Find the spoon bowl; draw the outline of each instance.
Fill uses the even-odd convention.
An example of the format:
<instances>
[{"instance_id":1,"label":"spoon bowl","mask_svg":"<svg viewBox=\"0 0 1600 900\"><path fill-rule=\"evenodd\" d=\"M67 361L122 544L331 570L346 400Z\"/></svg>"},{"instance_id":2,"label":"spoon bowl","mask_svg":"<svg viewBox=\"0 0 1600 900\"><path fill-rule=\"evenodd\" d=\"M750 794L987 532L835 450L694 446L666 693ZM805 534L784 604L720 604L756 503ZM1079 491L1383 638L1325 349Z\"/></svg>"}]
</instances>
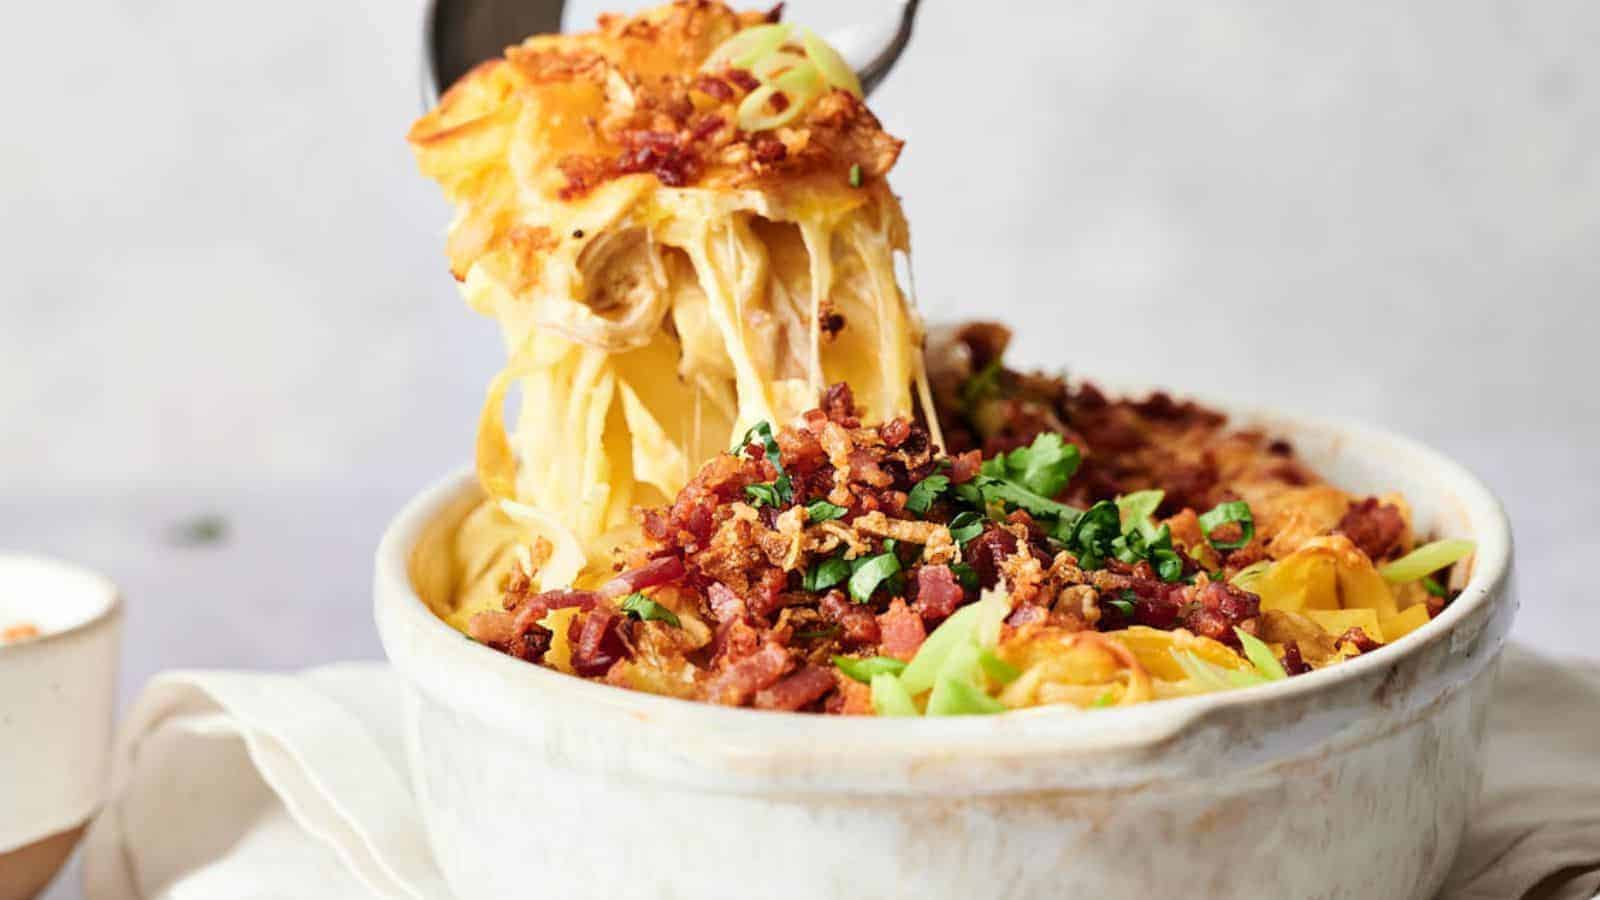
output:
<instances>
[{"instance_id":1,"label":"spoon bowl","mask_svg":"<svg viewBox=\"0 0 1600 900\"><path fill-rule=\"evenodd\" d=\"M534 34L561 32L565 0L428 0L424 7L422 77L423 105L431 109L445 90L478 64L500 56L505 49ZM920 0L901 0L898 25L885 43L863 62L854 64L865 93L869 93L885 79L908 44Z\"/></svg>"}]
</instances>

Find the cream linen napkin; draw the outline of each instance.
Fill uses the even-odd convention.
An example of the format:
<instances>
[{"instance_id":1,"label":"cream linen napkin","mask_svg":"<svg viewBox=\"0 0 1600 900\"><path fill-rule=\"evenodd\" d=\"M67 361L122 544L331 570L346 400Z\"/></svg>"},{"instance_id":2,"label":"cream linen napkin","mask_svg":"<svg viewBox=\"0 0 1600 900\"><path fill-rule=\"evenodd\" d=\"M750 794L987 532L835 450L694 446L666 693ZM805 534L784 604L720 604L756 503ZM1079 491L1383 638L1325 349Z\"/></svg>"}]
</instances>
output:
<instances>
[{"instance_id":1,"label":"cream linen napkin","mask_svg":"<svg viewBox=\"0 0 1600 900\"><path fill-rule=\"evenodd\" d=\"M112 797L89 831L83 873L89 900L211 900L215 898L450 898L430 855L406 778L400 724L404 714L398 676L378 664L342 664L291 676L218 672L179 672L158 677L146 688L123 725L115 752ZM1481 805L1442 900L1575 900L1592 897L1600 886L1600 666L1550 662L1514 647L1508 649L1489 725L1488 773Z\"/></svg>"}]
</instances>

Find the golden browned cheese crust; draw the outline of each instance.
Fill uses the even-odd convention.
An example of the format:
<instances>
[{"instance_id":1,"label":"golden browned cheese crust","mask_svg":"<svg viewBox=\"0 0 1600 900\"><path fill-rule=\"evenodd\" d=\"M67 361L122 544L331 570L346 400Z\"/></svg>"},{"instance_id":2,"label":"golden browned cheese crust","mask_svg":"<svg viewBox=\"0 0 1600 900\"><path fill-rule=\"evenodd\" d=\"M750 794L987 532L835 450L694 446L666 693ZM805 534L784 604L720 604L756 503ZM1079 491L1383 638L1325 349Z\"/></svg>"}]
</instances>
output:
<instances>
[{"instance_id":1,"label":"golden browned cheese crust","mask_svg":"<svg viewBox=\"0 0 1600 900\"><path fill-rule=\"evenodd\" d=\"M668 187L755 187L782 195L788 186L838 191L883 177L895 163L903 142L887 134L859 97L837 88L819 98L788 126L752 133L736 128L736 108L757 82L744 70L701 71L712 50L741 29L765 21L765 13L736 13L722 3L682 0L632 16L602 15L597 30L578 34L534 36L507 50L504 58L480 64L447 92L437 107L415 123L408 135L424 173L439 181L461 212L447 249L453 274L460 280L481 256L503 248L521 261L522 282L537 278L536 258L564 238L538 226L518 225L513 210L533 197L557 204L581 198L606 181L633 174L651 174ZM514 147L515 159L506 166L508 150Z\"/></svg>"}]
</instances>

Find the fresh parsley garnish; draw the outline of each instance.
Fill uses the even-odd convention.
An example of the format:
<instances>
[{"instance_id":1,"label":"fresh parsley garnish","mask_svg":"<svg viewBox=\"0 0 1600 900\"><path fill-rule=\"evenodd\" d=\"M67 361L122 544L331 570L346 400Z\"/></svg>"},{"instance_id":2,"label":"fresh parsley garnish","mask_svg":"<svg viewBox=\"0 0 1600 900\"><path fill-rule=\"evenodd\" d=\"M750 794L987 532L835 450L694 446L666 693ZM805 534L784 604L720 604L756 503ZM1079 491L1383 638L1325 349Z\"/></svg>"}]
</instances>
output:
<instances>
[{"instance_id":1,"label":"fresh parsley garnish","mask_svg":"<svg viewBox=\"0 0 1600 900\"><path fill-rule=\"evenodd\" d=\"M1063 542L1078 558L1080 566L1091 569L1100 567L1106 557L1114 555L1116 551L1115 546L1121 535L1120 515L1115 504L1110 501L1099 501L1072 521L1070 530L1066 532Z\"/></svg>"},{"instance_id":2,"label":"fresh parsley garnish","mask_svg":"<svg viewBox=\"0 0 1600 900\"><path fill-rule=\"evenodd\" d=\"M1219 550L1234 550L1246 546L1255 535L1255 527L1252 513L1247 503L1243 501L1231 501L1222 503L1200 516L1198 520L1202 532L1213 547ZM1220 541L1213 537L1214 530L1228 523L1238 523L1241 529L1241 537L1234 541Z\"/></svg>"},{"instance_id":3,"label":"fresh parsley garnish","mask_svg":"<svg viewBox=\"0 0 1600 900\"><path fill-rule=\"evenodd\" d=\"M1421 581L1423 587L1427 593L1435 597L1442 598L1448 597L1448 591L1439 581L1432 576L1425 576Z\"/></svg>"},{"instance_id":4,"label":"fresh parsley garnish","mask_svg":"<svg viewBox=\"0 0 1600 900\"><path fill-rule=\"evenodd\" d=\"M621 604L622 611L631 617L645 621L655 620L664 622L674 627L681 627L681 621L673 611L652 600L640 592L633 592Z\"/></svg>"},{"instance_id":5,"label":"fresh parsley garnish","mask_svg":"<svg viewBox=\"0 0 1600 900\"><path fill-rule=\"evenodd\" d=\"M869 557L858 557L852 564L848 587L851 598L858 604L867 604L878 587L901 572L901 565L896 554L893 541L885 541L885 551Z\"/></svg>"},{"instance_id":6,"label":"fresh parsley garnish","mask_svg":"<svg viewBox=\"0 0 1600 900\"><path fill-rule=\"evenodd\" d=\"M892 657L878 656L863 658L840 656L833 656L832 661L845 675L859 682L870 683L874 675L882 673L897 675L906 668L906 662Z\"/></svg>"},{"instance_id":7,"label":"fresh parsley garnish","mask_svg":"<svg viewBox=\"0 0 1600 900\"><path fill-rule=\"evenodd\" d=\"M1135 613L1135 603L1137 596L1133 591L1124 589L1118 597L1107 600L1107 604L1118 610L1125 617L1133 617Z\"/></svg>"},{"instance_id":8,"label":"fresh parsley garnish","mask_svg":"<svg viewBox=\"0 0 1600 900\"><path fill-rule=\"evenodd\" d=\"M850 575L851 569L850 563L841 556L834 556L823 560L804 573L802 580L802 589L812 592L818 592L826 590L842 582Z\"/></svg>"},{"instance_id":9,"label":"fresh parsley garnish","mask_svg":"<svg viewBox=\"0 0 1600 900\"><path fill-rule=\"evenodd\" d=\"M953 563L949 567L963 588L967 590L976 590L979 586L979 579L976 570L970 565L963 563Z\"/></svg>"},{"instance_id":10,"label":"fresh parsley garnish","mask_svg":"<svg viewBox=\"0 0 1600 900\"><path fill-rule=\"evenodd\" d=\"M1049 499L1059 495L1080 466L1081 458L1077 447L1063 441L1060 435L1053 432L1043 432L1036 436L1031 445L995 455L982 464L982 474L1010 482L1037 496Z\"/></svg>"},{"instance_id":11,"label":"fresh parsley garnish","mask_svg":"<svg viewBox=\"0 0 1600 900\"><path fill-rule=\"evenodd\" d=\"M919 514L926 514L935 499L949 487L950 480L946 475L929 475L914 485L908 495L905 507L908 511Z\"/></svg>"},{"instance_id":12,"label":"fresh parsley garnish","mask_svg":"<svg viewBox=\"0 0 1600 900\"><path fill-rule=\"evenodd\" d=\"M778 474L773 483L746 486L745 493L759 506L765 504L775 507L786 505L793 501L792 480L782 467L780 450L769 423L761 420L747 430L735 449L740 452L753 443L759 443L763 450L765 457Z\"/></svg>"},{"instance_id":13,"label":"fresh parsley garnish","mask_svg":"<svg viewBox=\"0 0 1600 900\"><path fill-rule=\"evenodd\" d=\"M969 511L963 511L954 516L949 523L948 527L953 539L959 543L965 543L980 535L984 529L983 518L980 514Z\"/></svg>"},{"instance_id":14,"label":"fresh parsley garnish","mask_svg":"<svg viewBox=\"0 0 1600 900\"><path fill-rule=\"evenodd\" d=\"M844 516L848 510L844 507L836 505L825 500L818 499L810 502L806 506L808 521L814 524L838 519Z\"/></svg>"},{"instance_id":15,"label":"fresh parsley garnish","mask_svg":"<svg viewBox=\"0 0 1600 900\"><path fill-rule=\"evenodd\" d=\"M853 164L850 168L848 174L848 182L852 188L859 188L862 184L862 170L860 164Z\"/></svg>"},{"instance_id":16,"label":"fresh parsley garnish","mask_svg":"<svg viewBox=\"0 0 1600 900\"><path fill-rule=\"evenodd\" d=\"M978 402L988 397L999 393L1001 368L1000 361L995 359L963 382L959 389L959 396L962 405L969 414Z\"/></svg>"}]
</instances>

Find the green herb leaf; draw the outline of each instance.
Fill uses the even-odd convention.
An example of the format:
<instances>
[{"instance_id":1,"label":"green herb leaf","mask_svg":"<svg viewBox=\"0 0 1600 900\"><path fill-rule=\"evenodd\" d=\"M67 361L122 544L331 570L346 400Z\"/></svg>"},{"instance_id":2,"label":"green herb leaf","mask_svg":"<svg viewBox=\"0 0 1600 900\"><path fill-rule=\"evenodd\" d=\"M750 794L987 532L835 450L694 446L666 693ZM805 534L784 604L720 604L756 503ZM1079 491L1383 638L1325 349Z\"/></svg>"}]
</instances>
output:
<instances>
[{"instance_id":1,"label":"green herb leaf","mask_svg":"<svg viewBox=\"0 0 1600 900\"><path fill-rule=\"evenodd\" d=\"M862 170L860 164L854 164L850 167L848 177L850 186L854 188L859 188L862 183Z\"/></svg>"},{"instance_id":2,"label":"green herb leaf","mask_svg":"<svg viewBox=\"0 0 1600 900\"><path fill-rule=\"evenodd\" d=\"M1053 498L1063 490L1079 466L1081 458L1077 447L1064 441L1058 433L1044 432L1037 435L1030 446L1014 450L1005 456L1006 478L1042 497Z\"/></svg>"},{"instance_id":3,"label":"green herb leaf","mask_svg":"<svg viewBox=\"0 0 1600 900\"><path fill-rule=\"evenodd\" d=\"M765 457L778 474L772 485L748 485L745 491L759 507L763 502L776 508L791 502L793 498L792 480L782 467L780 450L769 423L762 420L748 429L735 449L736 454L741 452L752 443L758 443L763 449Z\"/></svg>"},{"instance_id":4,"label":"green herb leaf","mask_svg":"<svg viewBox=\"0 0 1600 900\"><path fill-rule=\"evenodd\" d=\"M1001 364L999 359L995 359L963 382L959 390L959 396L963 409L970 415L977 404L988 397L998 395L1000 391Z\"/></svg>"},{"instance_id":5,"label":"green herb leaf","mask_svg":"<svg viewBox=\"0 0 1600 900\"><path fill-rule=\"evenodd\" d=\"M1472 541L1457 539L1438 540L1419 547L1400 559L1383 566L1379 570L1385 579L1392 583L1402 583L1414 581L1452 565L1473 552L1475 545Z\"/></svg>"},{"instance_id":6,"label":"green herb leaf","mask_svg":"<svg viewBox=\"0 0 1600 900\"><path fill-rule=\"evenodd\" d=\"M986 507L990 502L998 502L1023 509L1038 518L1055 519L1074 519L1083 512L1076 508L1039 495L1016 483L985 475L978 475L970 484L981 500L981 505Z\"/></svg>"},{"instance_id":7,"label":"green herb leaf","mask_svg":"<svg viewBox=\"0 0 1600 900\"><path fill-rule=\"evenodd\" d=\"M1109 599L1105 602L1126 617L1132 618L1135 614L1137 594L1130 590L1123 590L1117 598Z\"/></svg>"},{"instance_id":8,"label":"green herb leaf","mask_svg":"<svg viewBox=\"0 0 1600 900\"><path fill-rule=\"evenodd\" d=\"M871 679L871 697L875 713L880 716L891 717L915 717L920 715L911 695L896 675L885 672L873 675Z\"/></svg>"},{"instance_id":9,"label":"green herb leaf","mask_svg":"<svg viewBox=\"0 0 1600 900\"><path fill-rule=\"evenodd\" d=\"M1164 498L1164 490L1141 490L1117 497L1115 502L1118 508L1124 532L1138 531L1148 537L1153 530L1151 520Z\"/></svg>"},{"instance_id":10,"label":"green herb leaf","mask_svg":"<svg viewBox=\"0 0 1600 900\"><path fill-rule=\"evenodd\" d=\"M1230 550L1242 548L1248 544L1255 534L1255 527L1252 513L1247 503L1243 501L1232 501L1220 504L1199 517L1199 525L1208 542L1218 550ZM1212 533L1216 528L1229 523L1238 523L1241 528L1241 537L1235 541L1221 542L1212 537Z\"/></svg>"},{"instance_id":11,"label":"green herb leaf","mask_svg":"<svg viewBox=\"0 0 1600 900\"><path fill-rule=\"evenodd\" d=\"M955 563L948 566L964 589L973 591L979 587L979 579L976 570L970 565L963 563Z\"/></svg>"},{"instance_id":12,"label":"green herb leaf","mask_svg":"<svg viewBox=\"0 0 1600 900\"><path fill-rule=\"evenodd\" d=\"M806 506L808 521L814 524L842 518L849 511L845 508L831 503L825 500L818 499L810 502Z\"/></svg>"},{"instance_id":13,"label":"green herb leaf","mask_svg":"<svg viewBox=\"0 0 1600 900\"><path fill-rule=\"evenodd\" d=\"M851 597L857 604L864 604L870 601L873 594L883 582L901 571L901 565L893 549L889 548L884 552L870 557L858 558L852 568L848 586Z\"/></svg>"},{"instance_id":14,"label":"green herb leaf","mask_svg":"<svg viewBox=\"0 0 1600 900\"><path fill-rule=\"evenodd\" d=\"M1241 642L1245 655L1263 677L1269 680L1284 680L1289 676L1280 662L1273 654L1267 644L1255 636L1236 626L1235 632Z\"/></svg>"},{"instance_id":15,"label":"green herb leaf","mask_svg":"<svg viewBox=\"0 0 1600 900\"><path fill-rule=\"evenodd\" d=\"M919 514L925 514L929 509L933 501L949 487L950 481L948 477L943 475L931 475L915 484L908 495L905 507L909 511Z\"/></svg>"},{"instance_id":16,"label":"green herb leaf","mask_svg":"<svg viewBox=\"0 0 1600 900\"><path fill-rule=\"evenodd\" d=\"M1422 580L1422 585L1426 592L1435 597L1442 598L1448 598L1448 591L1438 580L1431 576L1425 576Z\"/></svg>"},{"instance_id":17,"label":"green herb leaf","mask_svg":"<svg viewBox=\"0 0 1600 900\"><path fill-rule=\"evenodd\" d=\"M804 574L801 584L804 590L814 592L824 591L844 581L850 574L850 563L841 556L833 556L819 562Z\"/></svg>"},{"instance_id":18,"label":"green herb leaf","mask_svg":"<svg viewBox=\"0 0 1600 900\"><path fill-rule=\"evenodd\" d=\"M1096 698L1091 705L1096 708L1111 707L1115 701L1115 696L1113 691L1108 689Z\"/></svg>"},{"instance_id":19,"label":"green herb leaf","mask_svg":"<svg viewBox=\"0 0 1600 900\"><path fill-rule=\"evenodd\" d=\"M654 620L663 622L674 627L681 627L681 621L673 611L652 600L640 592L633 592L623 602L620 607L624 613L636 619L647 621Z\"/></svg>"},{"instance_id":20,"label":"green herb leaf","mask_svg":"<svg viewBox=\"0 0 1600 900\"><path fill-rule=\"evenodd\" d=\"M1065 542L1068 548L1078 556L1080 566L1087 569L1099 568L1105 557L1113 555L1115 551L1114 545L1121 536L1121 526L1120 515L1115 504L1109 501L1100 501L1075 519Z\"/></svg>"},{"instance_id":21,"label":"green herb leaf","mask_svg":"<svg viewBox=\"0 0 1600 900\"><path fill-rule=\"evenodd\" d=\"M907 666L904 661L889 656L876 656L864 658L833 656L832 661L845 675L859 682L870 683L875 675L883 673L898 675Z\"/></svg>"},{"instance_id":22,"label":"green herb leaf","mask_svg":"<svg viewBox=\"0 0 1600 900\"><path fill-rule=\"evenodd\" d=\"M744 492L757 508L766 505L776 508L781 505L779 493L774 484L757 483L745 486Z\"/></svg>"},{"instance_id":23,"label":"green herb leaf","mask_svg":"<svg viewBox=\"0 0 1600 900\"><path fill-rule=\"evenodd\" d=\"M980 514L968 511L963 511L952 518L948 526L954 540L959 543L965 543L980 535L984 529L983 518Z\"/></svg>"}]
</instances>

